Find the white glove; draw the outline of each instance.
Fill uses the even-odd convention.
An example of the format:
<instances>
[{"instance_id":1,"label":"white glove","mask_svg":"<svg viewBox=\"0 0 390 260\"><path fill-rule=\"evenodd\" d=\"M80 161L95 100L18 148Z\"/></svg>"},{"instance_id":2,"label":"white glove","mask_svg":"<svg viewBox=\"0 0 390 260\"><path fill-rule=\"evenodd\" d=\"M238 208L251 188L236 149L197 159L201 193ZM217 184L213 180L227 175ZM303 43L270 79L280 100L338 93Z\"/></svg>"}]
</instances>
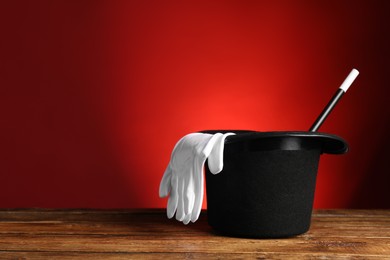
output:
<instances>
[{"instance_id":1,"label":"white glove","mask_svg":"<svg viewBox=\"0 0 390 260\"><path fill-rule=\"evenodd\" d=\"M176 211L176 219L187 225L190 221L194 222L199 218L203 200L203 193L204 179L203 174L204 164L207 158L210 171L214 174L219 173L223 168L223 151L225 138L230 135L234 135L234 133L228 133L224 134L218 133L215 134L193 133L185 136L178 141L173 150L170 161L161 181L159 192L159 197L165 197L169 195L167 210L167 214L168 218L172 218Z\"/></svg>"}]
</instances>

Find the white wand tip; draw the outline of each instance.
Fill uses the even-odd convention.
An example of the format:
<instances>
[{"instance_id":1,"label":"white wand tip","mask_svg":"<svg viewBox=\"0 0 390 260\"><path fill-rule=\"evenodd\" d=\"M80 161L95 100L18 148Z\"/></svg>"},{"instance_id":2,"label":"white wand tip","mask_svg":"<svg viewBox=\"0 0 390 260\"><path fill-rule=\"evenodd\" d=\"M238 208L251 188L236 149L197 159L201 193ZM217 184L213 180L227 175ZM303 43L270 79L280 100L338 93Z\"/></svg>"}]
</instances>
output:
<instances>
[{"instance_id":1,"label":"white wand tip","mask_svg":"<svg viewBox=\"0 0 390 260\"><path fill-rule=\"evenodd\" d=\"M359 71L355 69L352 69L352 70L345 80L344 81L339 88L346 92L351 85L359 74Z\"/></svg>"}]
</instances>

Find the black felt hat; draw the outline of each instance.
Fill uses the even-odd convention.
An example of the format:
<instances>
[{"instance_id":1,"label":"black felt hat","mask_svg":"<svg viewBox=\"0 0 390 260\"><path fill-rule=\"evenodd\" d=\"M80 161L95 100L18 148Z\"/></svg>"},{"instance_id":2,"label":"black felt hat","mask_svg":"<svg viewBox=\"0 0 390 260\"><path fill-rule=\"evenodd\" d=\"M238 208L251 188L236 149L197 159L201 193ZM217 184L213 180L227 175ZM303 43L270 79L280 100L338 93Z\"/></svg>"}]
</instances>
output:
<instances>
[{"instance_id":1,"label":"black felt hat","mask_svg":"<svg viewBox=\"0 0 390 260\"><path fill-rule=\"evenodd\" d=\"M218 175L211 174L206 166L206 187L208 208L207 212L209 224L223 234L242 237L255 237L264 238L293 236L304 233L309 229L314 198L317 170L321 153L336 154L342 154L348 151L348 145L343 139L337 136L325 133L292 131L284 132L260 132L241 130L209 130L201 132L213 134L219 132L223 133L230 132L237 134L226 138L224 153L224 168Z\"/></svg>"}]
</instances>

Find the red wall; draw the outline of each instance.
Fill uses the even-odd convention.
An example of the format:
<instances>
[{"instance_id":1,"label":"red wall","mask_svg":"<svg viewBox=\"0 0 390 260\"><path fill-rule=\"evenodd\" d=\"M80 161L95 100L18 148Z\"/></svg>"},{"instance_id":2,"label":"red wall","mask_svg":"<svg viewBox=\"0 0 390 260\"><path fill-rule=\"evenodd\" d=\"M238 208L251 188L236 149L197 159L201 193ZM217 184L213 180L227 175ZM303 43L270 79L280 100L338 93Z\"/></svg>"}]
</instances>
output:
<instances>
[{"instance_id":1,"label":"red wall","mask_svg":"<svg viewBox=\"0 0 390 260\"><path fill-rule=\"evenodd\" d=\"M0 9L0 207L165 207L166 200L158 199L158 185L169 159L171 150L178 139L187 133L204 129L302 130L307 130L329 99L354 66L362 73L320 130L339 135L349 142L351 149L348 154L341 156L324 155L321 159L314 207L389 208L389 130L389 43L390 1L128 1L1 1Z\"/></svg>"}]
</instances>

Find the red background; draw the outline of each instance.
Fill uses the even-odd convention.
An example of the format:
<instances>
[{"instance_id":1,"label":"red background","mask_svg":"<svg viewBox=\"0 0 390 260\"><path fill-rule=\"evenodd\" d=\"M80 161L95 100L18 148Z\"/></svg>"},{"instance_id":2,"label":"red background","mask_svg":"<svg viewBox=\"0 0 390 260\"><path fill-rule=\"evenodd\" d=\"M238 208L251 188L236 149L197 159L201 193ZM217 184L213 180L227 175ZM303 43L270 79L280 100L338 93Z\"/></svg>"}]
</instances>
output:
<instances>
[{"instance_id":1,"label":"red background","mask_svg":"<svg viewBox=\"0 0 390 260\"><path fill-rule=\"evenodd\" d=\"M348 154L340 156L323 155L321 159L315 201L315 208L389 208L389 76L389 43L390 1L127 1L59 1L1 1L0 8L0 207L95 207L100 208L165 207L166 200L158 198L158 186L174 145L179 138L187 133L204 129L307 130L330 98L354 66L362 73L320 130L341 136L349 142L351 149Z\"/></svg>"}]
</instances>

